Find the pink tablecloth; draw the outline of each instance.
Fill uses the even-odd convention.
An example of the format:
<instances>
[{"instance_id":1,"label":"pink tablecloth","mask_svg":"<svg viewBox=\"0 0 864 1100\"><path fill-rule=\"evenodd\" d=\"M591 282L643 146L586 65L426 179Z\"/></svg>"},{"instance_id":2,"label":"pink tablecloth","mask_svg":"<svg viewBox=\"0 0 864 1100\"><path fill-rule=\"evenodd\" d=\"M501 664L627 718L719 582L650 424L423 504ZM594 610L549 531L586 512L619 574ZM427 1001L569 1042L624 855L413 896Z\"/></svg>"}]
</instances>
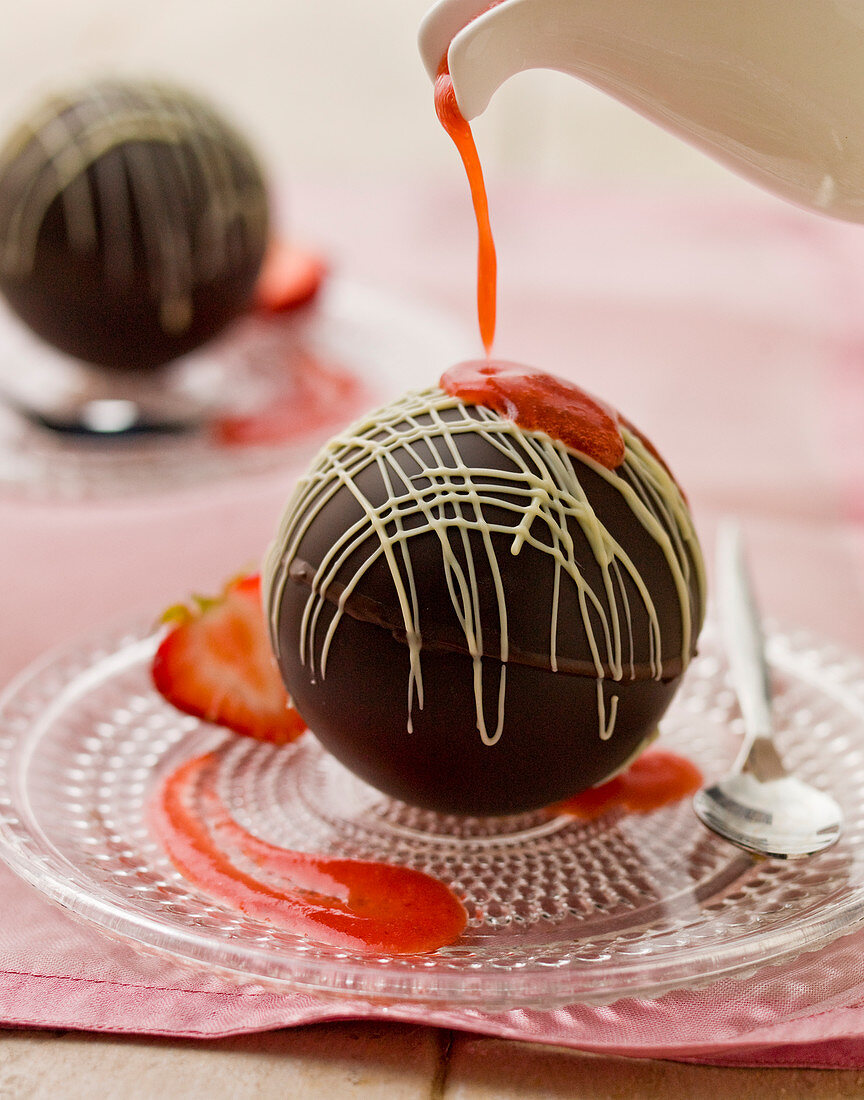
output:
<instances>
[{"instance_id":1,"label":"pink tablecloth","mask_svg":"<svg viewBox=\"0 0 864 1100\"><path fill-rule=\"evenodd\" d=\"M496 188L492 193L501 275L499 354L565 372L620 407L658 443L687 488L708 547L717 515L734 510L744 521L765 606L773 614L864 653L862 521L864 512L864 242L861 230L822 221L760 198L718 202ZM864 932L742 982L726 981L700 992L672 993L655 1001L496 1015L331 1002L233 984L208 972L138 951L68 918L0 868L0 1023L191 1036L212 1036L349 1016L400 1018L613 1053L675 1057L743 1064L864 1066L864 981L858 976ZM0 501L0 681L7 681L46 648L107 624L151 614L193 590L207 590L260 557L297 471L285 471L161 496L81 504L33 502L10 494ZM371 182L346 188L311 183L297 188L290 205L304 237L321 242L345 274L453 311L470 326L474 232L464 192L383 187ZM465 356L476 354L476 341L466 340Z\"/></svg>"}]
</instances>

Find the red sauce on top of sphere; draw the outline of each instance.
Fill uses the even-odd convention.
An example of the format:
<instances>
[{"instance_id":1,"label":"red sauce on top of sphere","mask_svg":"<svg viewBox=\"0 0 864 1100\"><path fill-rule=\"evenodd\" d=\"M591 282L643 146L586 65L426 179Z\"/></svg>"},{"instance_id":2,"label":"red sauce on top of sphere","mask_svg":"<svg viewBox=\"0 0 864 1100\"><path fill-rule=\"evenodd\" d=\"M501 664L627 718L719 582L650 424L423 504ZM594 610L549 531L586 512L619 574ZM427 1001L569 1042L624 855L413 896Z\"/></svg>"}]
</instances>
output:
<instances>
[{"instance_id":1,"label":"red sauce on top of sphere","mask_svg":"<svg viewBox=\"0 0 864 1100\"><path fill-rule=\"evenodd\" d=\"M616 469L624 459L625 447L617 412L573 383L530 367L504 362L470 361L455 366L441 375L440 386L446 392L468 403L479 404L493 409L527 430L542 431L609 469Z\"/></svg>"}]
</instances>

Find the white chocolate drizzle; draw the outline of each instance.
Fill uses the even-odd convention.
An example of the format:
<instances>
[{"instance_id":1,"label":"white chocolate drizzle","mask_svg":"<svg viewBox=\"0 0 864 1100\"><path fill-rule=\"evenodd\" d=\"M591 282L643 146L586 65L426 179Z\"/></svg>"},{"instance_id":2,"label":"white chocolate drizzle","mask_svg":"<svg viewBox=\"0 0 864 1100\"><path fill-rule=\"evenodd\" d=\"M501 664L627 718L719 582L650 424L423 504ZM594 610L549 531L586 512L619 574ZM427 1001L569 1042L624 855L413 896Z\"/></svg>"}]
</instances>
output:
<instances>
[{"instance_id":1,"label":"white chocolate drizzle","mask_svg":"<svg viewBox=\"0 0 864 1100\"><path fill-rule=\"evenodd\" d=\"M0 273L9 278L24 279L32 272L41 225L51 204L61 195L65 227L70 248L82 254L95 253L101 244L107 286L129 286L136 265L132 231L137 217L144 248L144 260L152 297L159 302L160 325L167 334L182 334L192 322L192 293L196 286L230 273L260 247L267 228L267 199L253 157L240 138L203 105L176 91L155 85L106 83L92 85L79 95L52 96L0 152L0 175L5 200L0 206ZM194 164L203 182L204 203L195 198L189 165ZM163 158L165 147L176 151L169 171ZM121 160L104 158L112 149L120 149ZM243 164L244 185L238 181L237 164ZM152 143L162 146L158 156Z\"/></svg>"},{"instance_id":2,"label":"white chocolate drizzle","mask_svg":"<svg viewBox=\"0 0 864 1100\"><path fill-rule=\"evenodd\" d=\"M467 405L436 387L411 393L364 418L326 445L294 492L264 566L264 596L274 648L279 655L279 618L282 595L293 568L309 568L309 592L300 624L299 655L314 681L325 679L332 640L366 572L383 558L389 569L409 656L407 729L412 730L412 714L424 706L422 663L424 629L411 554L411 540L424 533L437 535L449 598L473 664L476 725L484 744L495 745L504 730L507 664L511 660L507 602L493 535L509 536L509 554L518 555L526 545L554 559L554 579L549 612L548 667L556 671L560 666L558 609L563 585L574 585L597 686L598 735L605 740L614 734L619 696L604 700L604 683L636 676L631 595L635 591L646 612L650 677L681 673L690 660L704 605L704 567L688 507L668 470L636 434L622 426L626 457L613 471L540 432L528 431L484 406ZM680 608L680 653L665 655L659 617L648 583L628 554L597 516L577 475L580 462L619 491L649 538L663 550ZM333 543L316 568L298 561L297 549L321 512L343 487L355 498L362 514ZM477 574L492 577L498 681L496 714L487 716L484 704L484 617ZM460 453L460 439L468 433L481 436L507 459L510 470L469 468ZM602 576L601 591L593 590L580 567L569 524L574 522L584 534ZM377 506L359 489L357 477L374 465L386 490L384 502ZM362 548L363 562L346 580L346 562ZM483 560L474 560L468 532L483 546ZM327 603L336 608L325 630L320 621ZM510 514L510 523L489 516L492 508ZM405 455L414 458L418 472L406 470ZM453 552L453 535L464 555Z\"/></svg>"}]
</instances>

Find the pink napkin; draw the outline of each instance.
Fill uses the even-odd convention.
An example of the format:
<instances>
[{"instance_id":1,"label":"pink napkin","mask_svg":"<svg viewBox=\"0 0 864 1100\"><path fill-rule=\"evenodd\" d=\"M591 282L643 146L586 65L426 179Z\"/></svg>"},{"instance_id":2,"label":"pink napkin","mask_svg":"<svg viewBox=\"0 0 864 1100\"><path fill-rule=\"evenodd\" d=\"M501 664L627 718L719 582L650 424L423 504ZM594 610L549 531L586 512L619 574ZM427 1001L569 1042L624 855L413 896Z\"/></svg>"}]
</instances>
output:
<instances>
[{"instance_id":1,"label":"pink napkin","mask_svg":"<svg viewBox=\"0 0 864 1100\"><path fill-rule=\"evenodd\" d=\"M859 229L823 221L760 198L716 202L499 188L491 186L502 276L498 353L568 374L616 405L657 441L688 491L709 548L716 516L734 509L745 523L765 607L773 614L864 653L862 526L864 505L864 244ZM757 975L651 1001L623 1000L606 1007L501 1013L391 1006L275 992L142 950L75 921L0 867L0 1023L184 1036L216 1036L346 1017L401 1019L616 1054L682 1058L723 1064L864 1067L864 931ZM208 590L260 557L298 470L159 496L76 505L37 503L9 495L0 501L0 681L6 682L45 649L81 634L158 611L192 590ZM323 186L298 186L291 203L307 237L328 245L335 262L355 278L413 290L418 299L448 307L470 324L473 239L467 199L460 189L424 193L380 185Z\"/></svg>"}]
</instances>

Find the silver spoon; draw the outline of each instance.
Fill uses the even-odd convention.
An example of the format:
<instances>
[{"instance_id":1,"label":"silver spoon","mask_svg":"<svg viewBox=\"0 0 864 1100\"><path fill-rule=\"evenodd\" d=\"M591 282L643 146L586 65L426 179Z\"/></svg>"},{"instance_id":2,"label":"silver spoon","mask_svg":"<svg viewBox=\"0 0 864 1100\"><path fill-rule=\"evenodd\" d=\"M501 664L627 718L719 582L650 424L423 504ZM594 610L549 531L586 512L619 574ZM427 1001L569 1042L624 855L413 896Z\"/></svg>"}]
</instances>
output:
<instances>
[{"instance_id":1,"label":"silver spoon","mask_svg":"<svg viewBox=\"0 0 864 1100\"><path fill-rule=\"evenodd\" d=\"M784 859L801 858L826 849L839 839L843 814L833 798L788 773L774 744L770 677L765 656L764 637L745 559L742 536L738 525L730 522L721 526L717 547L718 602L732 678L745 726L745 739L729 775L695 794L693 804L697 816L711 830L742 849L758 855Z\"/></svg>"}]
</instances>

